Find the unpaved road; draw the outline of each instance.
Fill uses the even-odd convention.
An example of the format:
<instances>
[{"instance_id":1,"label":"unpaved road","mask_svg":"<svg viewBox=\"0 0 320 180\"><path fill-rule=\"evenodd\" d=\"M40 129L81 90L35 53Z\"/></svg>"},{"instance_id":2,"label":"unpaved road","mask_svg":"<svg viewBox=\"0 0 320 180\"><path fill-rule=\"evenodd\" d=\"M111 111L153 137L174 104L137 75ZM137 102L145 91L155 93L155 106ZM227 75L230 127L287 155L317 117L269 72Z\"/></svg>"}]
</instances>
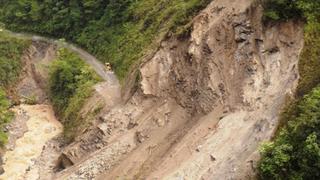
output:
<instances>
[{"instance_id":1,"label":"unpaved road","mask_svg":"<svg viewBox=\"0 0 320 180\"><path fill-rule=\"evenodd\" d=\"M30 39L34 40L35 41L44 41L49 42L68 49L74 52L79 55L81 59L82 59L89 65L93 68L98 75L110 84L114 85L118 85L119 83L116 76L115 75L112 71L106 71L103 64L93 56L88 53L82 49L75 46L75 45L57 40L44 37L36 35L24 33L17 33L9 31L6 30L6 33L13 37L19 38Z\"/></svg>"}]
</instances>

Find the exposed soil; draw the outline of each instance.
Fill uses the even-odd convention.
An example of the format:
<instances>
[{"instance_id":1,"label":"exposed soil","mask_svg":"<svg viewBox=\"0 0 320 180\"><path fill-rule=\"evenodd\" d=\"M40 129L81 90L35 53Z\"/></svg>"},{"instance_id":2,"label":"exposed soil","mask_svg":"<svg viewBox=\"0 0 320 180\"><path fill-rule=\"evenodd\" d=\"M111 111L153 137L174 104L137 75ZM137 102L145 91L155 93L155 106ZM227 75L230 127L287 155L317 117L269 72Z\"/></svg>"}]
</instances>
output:
<instances>
[{"instance_id":1,"label":"exposed soil","mask_svg":"<svg viewBox=\"0 0 320 180\"><path fill-rule=\"evenodd\" d=\"M303 45L303 35L302 24L297 22L288 22L265 27L261 22L262 9L249 0L228 1L217 0L212 3L194 19L193 29L190 37L183 39L171 39L163 41L158 51L150 58L145 60L139 69L141 80L135 92L128 101L114 104L105 109L99 120L70 145L64 148L63 157L73 164L55 175L55 179L214 179L246 179L254 177L255 171L255 165L259 157L257 151L260 142L270 139L278 123L278 115L285 100L292 95L295 90L299 76L297 66L299 55Z\"/></svg>"},{"instance_id":2,"label":"exposed soil","mask_svg":"<svg viewBox=\"0 0 320 180\"><path fill-rule=\"evenodd\" d=\"M278 116L286 99L292 95L295 90L299 76L297 66L299 55L303 45L303 31L302 24L298 22L288 22L266 26L262 24L262 9L249 0L226 1L222 0L215 0L195 18L190 38L180 39L170 39L162 42L161 47L150 59L146 59L139 69L141 78L138 89L128 101L112 108L101 117L101 121L84 133L81 139L75 141L73 145L65 148L65 156L75 164L56 174L55 179L244 179L253 178L255 171L255 165L258 159L257 148L262 141L270 139L278 123ZM97 143L100 148L94 148Z\"/></svg>"},{"instance_id":3,"label":"exposed soil","mask_svg":"<svg viewBox=\"0 0 320 180\"><path fill-rule=\"evenodd\" d=\"M113 72L104 70L104 66L92 56L84 51L72 45L37 36L14 33L10 33L10 35L19 38L28 38L33 40L31 47L26 52L23 58L23 67L21 78L16 87L16 95L22 104L11 109L15 112L15 119L8 125L7 129L9 133L9 142L6 147L7 151L3 157L3 167L5 172L0 177L2 179L50 179L59 170L60 156L65 144L61 135L62 131L62 126L55 116L47 96L48 67L56 55L57 46L62 46L68 48L76 53L96 71L105 81L96 85L94 88L96 91L93 96L89 99L80 113L87 113L93 109L100 108L106 108L120 101L120 86L118 81ZM26 103L33 103L37 105L26 105Z\"/></svg>"},{"instance_id":4,"label":"exposed soil","mask_svg":"<svg viewBox=\"0 0 320 180\"><path fill-rule=\"evenodd\" d=\"M299 55L303 45L303 31L302 24L298 22L286 22L265 26L262 22L262 9L250 0L237 0L233 1L215 0L193 20L191 36L180 39L173 38L163 41L155 54L145 59L139 69L141 79L130 97L125 101L121 100L119 83L113 73L104 71L101 64L93 57L82 50L75 49L106 81L95 86L96 92L88 101L81 113L103 105L103 110L95 116L89 127L82 132L70 145L61 146L59 138L48 141L46 147L38 157L34 166L30 172L40 171L40 179L191 179L249 179L254 177L256 163L259 158L257 150L260 143L271 138L278 124L278 116L284 103L295 91L299 76L297 66ZM37 36L30 36L35 40L44 39ZM136 81L136 77L131 77L130 82Z\"/></svg>"}]
</instances>

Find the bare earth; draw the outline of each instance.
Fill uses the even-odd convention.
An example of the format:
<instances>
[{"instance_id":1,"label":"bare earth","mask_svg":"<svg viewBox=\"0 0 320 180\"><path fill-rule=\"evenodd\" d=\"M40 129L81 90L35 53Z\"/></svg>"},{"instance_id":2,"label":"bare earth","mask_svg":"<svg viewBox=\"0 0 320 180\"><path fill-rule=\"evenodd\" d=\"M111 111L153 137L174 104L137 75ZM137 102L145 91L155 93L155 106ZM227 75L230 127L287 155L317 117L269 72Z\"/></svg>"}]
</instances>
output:
<instances>
[{"instance_id":1,"label":"bare earth","mask_svg":"<svg viewBox=\"0 0 320 180\"><path fill-rule=\"evenodd\" d=\"M136 76L129 77L122 91L126 94L130 94L129 98L123 99L120 93L120 85L113 73L104 71L101 64L92 56L82 50L76 50L106 81L95 86L96 91L80 113L99 105L104 104L102 112L95 116L90 127L81 132L73 143L54 151L56 164L62 164L58 172L51 165L45 168L47 173L40 175L39 179L72 179L76 180L101 179L180 179L192 180L199 179L249 179L254 178L257 162L259 158L257 151L260 143L271 138L278 124L278 117L285 102L295 91L299 77L298 70L299 55L303 45L303 31L302 24L298 22L287 22L266 26L262 24L262 9L251 0L215 0L193 20L193 28L190 36L183 39L172 38L162 42L158 50L144 59L139 69L140 79L132 90L129 85L136 81ZM44 150L41 157L51 152ZM34 41L42 38L33 36Z\"/></svg>"},{"instance_id":2,"label":"bare earth","mask_svg":"<svg viewBox=\"0 0 320 180\"><path fill-rule=\"evenodd\" d=\"M285 102L294 92L299 78L297 66L300 52L303 46L303 31L302 24L291 22L274 25L264 26L261 21L262 9L250 0L237 0L233 1L217 0L212 3L194 19L193 30L190 37L182 40L172 39L162 42L158 51L144 61L140 68L141 80L137 89L129 100L119 104L108 110L96 125L92 127L70 146L65 148L64 155L75 164L56 174L55 179L191 179L249 179L254 177L256 164L259 158L257 150L260 143L271 138L278 123L278 116ZM89 141L102 145L96 148Z\"/></svg>"}]
</instances>

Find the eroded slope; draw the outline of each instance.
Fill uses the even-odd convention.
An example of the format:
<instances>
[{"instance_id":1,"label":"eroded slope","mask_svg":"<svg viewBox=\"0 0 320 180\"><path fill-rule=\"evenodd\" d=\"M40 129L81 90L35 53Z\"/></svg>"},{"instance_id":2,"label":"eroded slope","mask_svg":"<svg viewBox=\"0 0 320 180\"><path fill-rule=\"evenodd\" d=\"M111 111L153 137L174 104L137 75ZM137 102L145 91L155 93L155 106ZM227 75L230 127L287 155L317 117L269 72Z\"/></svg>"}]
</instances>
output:
<instances>
[{"instance_id":1,"label":"eroded slope","mask_svg":"<svg viewBox=\"0 0 320 180\"><path fill-rule=\"evenodd\" d=\"M302 24L295 22L289 22L266 26L262 25L262 9L249 0L226 1L216 0L195 18L191 35L187 38L177 39L169 39L162 42L159 50L143 63L140 68L141 79L138 88L129 100L112 108L102 116L96 126L91 127L82 137L74 142L72 146L66 148L64 154L65 158L71 161L74 165L57 174L55 178L78 179L91 179L95 178L108 179L122 178L135 179L214 179L245 178L252 175L257 157L256 151L260 142L270 138L278 123L278 115L287 97L291 96L295 90L299 76L297 66L300 51L303 45Z\"/></svg>"}]
</instances>

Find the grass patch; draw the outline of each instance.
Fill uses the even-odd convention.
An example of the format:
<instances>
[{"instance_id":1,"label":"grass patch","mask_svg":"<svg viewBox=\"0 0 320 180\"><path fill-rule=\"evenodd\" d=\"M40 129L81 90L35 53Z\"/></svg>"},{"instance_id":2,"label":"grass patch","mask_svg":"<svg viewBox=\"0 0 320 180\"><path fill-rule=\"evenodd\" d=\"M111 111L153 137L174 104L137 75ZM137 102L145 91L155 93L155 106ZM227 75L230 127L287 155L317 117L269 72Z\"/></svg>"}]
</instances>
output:
<instances>
[{"instance_id":1,"label":"grass patch","mask_svg":"<svg viewBox=\"0 0 320 180\"><path fill-rule=\"evenodd\" d=\"M92 95L93 90L92 86L101 80L95 72L87 65L78 56L66 49L60 49L58 53L58 58L50 67L50 75L49 86L50 96L52 103L64 126L64 134L67 140L72 140L77 132L78 128L76 128L84 122L81 116L80 111L83 106L88 98Z\"/></svg>"},{"instance_id":2,"label":"grass patch","mask_svg":"<svg viewBox=\"0 0 320 180\"><path fill-rule=\"evenodd\" d=\"M34 95L33 95L29 97L23 97L24 101L24 103L29 105L33 105L37 104L37 97Z\"/></svg>"}]
</instances>

